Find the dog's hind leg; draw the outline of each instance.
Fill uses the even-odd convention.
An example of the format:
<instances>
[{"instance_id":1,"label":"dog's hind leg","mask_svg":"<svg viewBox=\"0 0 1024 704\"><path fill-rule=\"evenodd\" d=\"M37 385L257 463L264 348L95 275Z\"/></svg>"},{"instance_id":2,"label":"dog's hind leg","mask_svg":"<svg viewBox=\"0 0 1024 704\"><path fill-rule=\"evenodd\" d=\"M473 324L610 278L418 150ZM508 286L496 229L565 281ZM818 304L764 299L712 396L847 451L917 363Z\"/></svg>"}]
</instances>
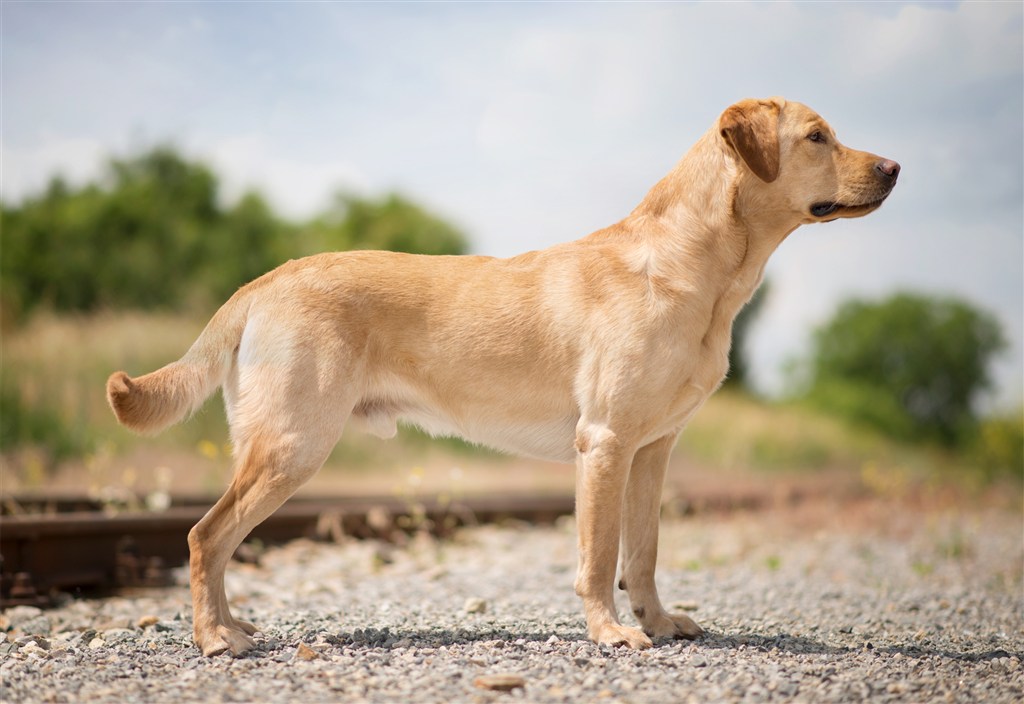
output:
<instances>
[{"instance_id":1,"label":"dog's hind leg","mask_svg":"<svg viewBox=\"0 0 1024 704\"><path fill-rule=\"evenodd\" d=\"M703 633L702 629L686 615L668 615L660 600L655 583L661 495L669 457L678 436L671 434L641 448L634 456L626 487L622 533L623 554L620 587L628 592L632 611L646 634L652 637L671 637L693 639Z\"/></svg>"},{"instance_id":2,"label":"dog's hind leg","mask_svg":"<svg viewBox=\"0 0 1024 704\"><path fill-rule=\"evenodd\" d=\"M316 473L336 439L319 444L320 453L312 454L309 444L297 449L296 444L310 442L300 434L293 438L268 432L247 443L240 451L233 480L223 496L189 533L190 559L190 578L193 602L194 640L205 655L214 655L228 650L237 655L253 647L251 635L256 629L253 625L235 619L230 612L224 587L224 573L232 554L249 532L281 506L303 483Z\"/></svg>"},{"instance_id":3,"label":"dog's hind leg","mask_svg":"<svg viewBox=\"0 0 1024 704\"><path fill-rule=\"evenodd\" d=\"M290 350L279 345L277 350L243 350L240 377L234 374L224 386L235 449L235 474L224 495L189 533L190 561L194 640L205 656L229 651L237 655L253 647L254 626L231 616L224 588L224 571L236 548L249 532L281 506L300 486L317 472L342 432L343 425L354 404L353 391L346 391L340 379L352 370L342 360L317 358L317 350Z\"/></svg>"}]
</instances>

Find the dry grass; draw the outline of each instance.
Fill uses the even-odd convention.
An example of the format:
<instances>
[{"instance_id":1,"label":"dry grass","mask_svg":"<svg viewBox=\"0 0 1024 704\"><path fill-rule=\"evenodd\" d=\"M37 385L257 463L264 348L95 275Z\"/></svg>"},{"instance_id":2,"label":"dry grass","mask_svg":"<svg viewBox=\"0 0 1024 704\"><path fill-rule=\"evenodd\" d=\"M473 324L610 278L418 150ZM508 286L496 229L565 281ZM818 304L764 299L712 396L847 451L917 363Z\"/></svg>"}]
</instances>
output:
<instances>
[{"instance_id":1,"label":"dry grass","mask_svg":"<svg viewBox=\"0 0 1024 704\"><path fill-rule=\"evenodd\" d=\"M858 471L868 462L919 469L948 462L949 458L915 445L903 445L869 430L853 427L839 419L796 404L758 402L741 393L725 390L716 394L694 418L681 438L680 449L700 460L728 468L752 468L768 470L817 471L826 468Z\"/></svg>"},{"instance_id":2,"label":"dry grass","mask_svg":"<svg viewBox=\"0 0 1024 704\"><path fill-rule=\"evenodd\" d=\"M4 381L16 389L25 407L44 411L69 429L84 430L90 447L114 443L113 450L134 445L138 440L120 430L105 401L105 382L111 372L122 368L132 374L151 371L179 357L202 330L202 322L176 315L122 313L80 317L35 316L24 328L4 335L2 346ZM175 428L161 442L175 447L185 443L195 444L200 438L223 433L224 423L219 413L199 413L198 421Z\"/></svg>"}]
</instances>

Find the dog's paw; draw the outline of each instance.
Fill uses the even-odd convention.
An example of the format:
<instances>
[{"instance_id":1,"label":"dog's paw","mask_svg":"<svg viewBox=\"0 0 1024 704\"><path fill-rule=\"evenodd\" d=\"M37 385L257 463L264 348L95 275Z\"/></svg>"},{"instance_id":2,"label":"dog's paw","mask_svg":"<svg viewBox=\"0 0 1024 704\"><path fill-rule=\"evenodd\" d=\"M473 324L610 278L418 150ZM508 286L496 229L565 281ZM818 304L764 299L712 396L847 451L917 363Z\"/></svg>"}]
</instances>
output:
<instances>
[{"instance_id":1,"label":"dog's paw","mask_svg":"<svg viewBox=\"0 0 1024 704\"><path fill-rule=\"evenodd\" d=\"M235 618L232 619L236 628L242 631L246 634L250 636L256 633L260 629L252 623Z\"/></svg>"},{"instance_id":2,"label":"dog's paw","mask_svg":"<svg viewBox=\"0 0 1024 704\"><path fill-rule=\"evenodd\" d=\"M204 656L211 657L230 651L233 656L238 656L254 648L256 643L248 634L239 629L221 625L207 633L194 633L194 639Z\"/></svg>"},{"instance_id":3,"label":"dog's paw","mask_svg":"<svg viewBox=\"0 0 1024 704\"><path fill-rule=\"evenodd\" d=\"M598 644L618 646L624 646L634 649L641 649L650 648L653 644L650 638L638 629L614 623L609 623L602 626L590 629L589 636L591 640Z\"/></svg>"},{"instance_id":4,"label":"dog's paw","mask_svg":"<svg viewBox=\"0 0 1024 704\"><path fill-rule=\"evenodd\" d=\"M704 630L689 617L681 614L672 615L665 612L661 612L653 617L642 620L643 631L652 638L662 638L669 637L680 639L693 640L704 634Z\"/></svg>"}]
</instances>

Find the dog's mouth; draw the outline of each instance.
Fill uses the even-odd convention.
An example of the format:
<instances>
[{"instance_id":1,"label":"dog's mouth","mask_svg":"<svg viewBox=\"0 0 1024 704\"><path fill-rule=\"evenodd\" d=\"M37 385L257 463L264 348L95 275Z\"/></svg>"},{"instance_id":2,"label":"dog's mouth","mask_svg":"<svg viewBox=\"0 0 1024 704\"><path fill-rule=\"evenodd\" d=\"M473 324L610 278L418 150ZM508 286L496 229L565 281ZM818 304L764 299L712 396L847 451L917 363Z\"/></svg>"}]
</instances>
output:
<instances>
[{"instance_id":1,"label":"dog's mouth","mask_svg":"<svg viewBox=\"0 0 1024 704\"><path fill-rule=\"evenodd\" d=\"M835 202L821 202L811 206L810 211L813 216L823 218L834 213L842 207L841 205Z\"/></svg>"},{"instance_id":2,"label":"dog's mouth","mask_svg":"<svg viewBox=\"0 0 1024 704\"><path fill-rule=\"evenodd\" d=\"M833 201L825 201L813 204L810 208L810 214L817 218L829 218L828 222L841 217L856 217L864 215L876 209L885 201L889 194L887 193L879 199L858 204L845 204Z\"/></svg>"}]
</instances>

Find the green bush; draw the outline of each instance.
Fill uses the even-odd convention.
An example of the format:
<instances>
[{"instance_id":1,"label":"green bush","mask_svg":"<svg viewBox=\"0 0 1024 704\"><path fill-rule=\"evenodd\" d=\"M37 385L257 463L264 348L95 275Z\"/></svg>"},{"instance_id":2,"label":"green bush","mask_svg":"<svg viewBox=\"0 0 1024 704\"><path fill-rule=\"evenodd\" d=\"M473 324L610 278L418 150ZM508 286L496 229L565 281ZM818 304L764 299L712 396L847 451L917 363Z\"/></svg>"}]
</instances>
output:
<instances>
[{"instance_id":1,"label":"green bush","mask_svg":"<svg viewBox=\"0 0 1024 704\"><path fill-rule=\"evenodd\" d=\"M392 193L378 199L366 199L343 193L337 196L331 209L311 224L322 242L322 248L330 250L377 249L402 252L439 255L460 254L465 252L467 247L466 238L458 229L400 195Z\"/></svg>"},{"instance_id":2,"label":"green bush","mask_svg":"<svg viewBox=\"0 0 1024 704\"><path fill-rule=\"evenodd\" d=\"M979 394L990 386L989 368L992 357L1006 346L1004 336L996 318L960 300L901 293L879 302L851 301L842 305L835 316L815 332L810 362L810 385L808 396L812 401L852 419L873 426L896 437L935 440L951 446L957 444L977 423L974 404Z\"/></svg>"},{"instance_id":3,"label":"green bush","mask_svg":"<svg viewBox=\"0 0 1024 704\"><path fill-rule=\"evenodd\" d=\"M826 412L851 421L856 424L880 430L890 437L901 440L913 440L919 433L914 420L891 392L867 384L837 379L822 378L817 380L809 397L810 404Z\"/></svg>"},{"instance_id":4,"label":"green bush","mask_svg":"<svg viewBox=\"0 0 1024 704\"><path fill-rule=\"evenodd\" d=\"M0 205L3 256L0 260L0 291L4 320L21 320L39 307L60 312L106 309L178 309L196 307L206 310L219 304L237 288L287 260L325 249L371 248L431 254L459 254L466 250L466 237L456 228L396 193L377 200L342 196L329 212L304 224L289 223L277 216L258 193L249 193L230 208L220 203L218 178L205 165L187 160L170 147L159 147L132 158L110 161L100 182L75 189L56 177L44 192L15 205Z\"/></svg>"},{"instance_id":5,"label":"green bush","mask_svg":"<svg viewBox=\"0 0 1024 704\"><path fill-rule=\"evenodd\" d=\"M58 461L66 458L84 455L92 449L92 442L82 427L66 420L60 410L47 403L30 403L19 390L5 376L0 381L0 448L7 451L26 446L46 448L49 461Z\"/></svg>"},{"instance_id":6,"label":"green bush","mask_svg":"<svg viewBox=\"0 0 1024 704\"><path fill-rule=\"evenodd\" d=\"M74 190L55 178L45 192L16 206L3 208L3 258L0 264L8 313L24 315L41 306L61 311L86 311L112 306L142 308L168 307L180 303L194 281L194 274L208 255L208 242L223 220L216 203L217 181L206 167L187 163L170 149L160 148L129 161L110 161L102 182Z\"/></svg>"},{"instance_id":7,"label":"green bush","mask_svg":"<svg viewBox=\"0 0 1024 704\"><path fill-rule=\"evenodd\" d=\"M980 423L972 439L970 450L978 465L988 476L1010 476L1024 480L1024 408L1016 414L989 418Z\"/></svg>"}]
</instances>

